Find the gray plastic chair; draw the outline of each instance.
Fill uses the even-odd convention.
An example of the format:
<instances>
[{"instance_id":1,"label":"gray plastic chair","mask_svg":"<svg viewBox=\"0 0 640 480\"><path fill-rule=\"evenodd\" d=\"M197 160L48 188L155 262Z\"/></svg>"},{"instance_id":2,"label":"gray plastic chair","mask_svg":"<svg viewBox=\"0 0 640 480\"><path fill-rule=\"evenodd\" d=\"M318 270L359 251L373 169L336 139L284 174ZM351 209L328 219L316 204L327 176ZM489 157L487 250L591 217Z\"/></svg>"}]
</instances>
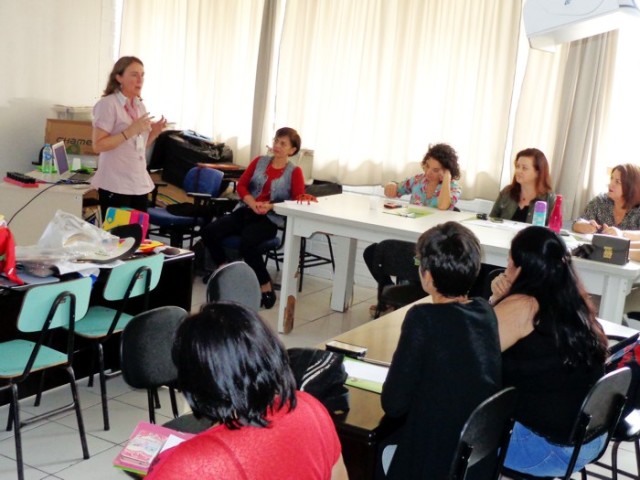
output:
<instances>
[{"instance_id":1,"label":"gray plastic chair","mask_svg":"<svg viewBox=\"0 0 640 480\"><path fill-rule=\"evenodd\" d=\"M234 301L254 310L258 311L260 307L261 297L260 284L254 271L244 261L236 261L224 265L216 270L209 279L207 285L207 303L222 301Z\"/></svg>"},{"instance_id":2,"label":"gray plastic chair","mask_svg":"<svg viewBox=\"0 0 640 480\"><path fill-rule=\"evenodd\" d=\"M147 390L149 413L149 419L151 423L155 423L155 408L154 401L159 387L169 385L173 417L178 417L177 403L173 386L177 381L178 374L177 369L172 360L171 351L176 331L181 322L187 317L188 313L182 308L175 306L163 306L138 314L127 324L122 333L121 352L121 369L125 382L132 387Z\"/></svg>"}]
</instances>

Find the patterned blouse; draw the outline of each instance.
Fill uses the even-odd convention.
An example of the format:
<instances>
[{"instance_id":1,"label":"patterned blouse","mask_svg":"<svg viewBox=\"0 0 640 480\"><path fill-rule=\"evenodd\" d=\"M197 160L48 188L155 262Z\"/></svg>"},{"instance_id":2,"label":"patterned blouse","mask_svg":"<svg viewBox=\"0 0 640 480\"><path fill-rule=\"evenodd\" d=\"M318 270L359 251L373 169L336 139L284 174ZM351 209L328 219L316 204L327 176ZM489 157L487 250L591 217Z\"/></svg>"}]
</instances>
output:
<instances>
[{"instance_id":1,"label":"patterned blouse","mask_svg":"<svg viewBox=\"0 0 640 480\"><path fill-rule=\"evenodd\" d=\"M614 226L622 230L640 230L640 206L637 206L627 211L622 221L618 224L615 223L613 211L614 209L614 203L605 192L593 198L587 205L581 218L587 220L594 220L600 225L606 224L609 226Z\"/></svg>"},{"instance_id":2,"label":"patterned blouse","mask_svg":"<svg viewBox=\"0 0 640 480\"><path fill-rule=\"evenodd\" d=\"M426 191L427 183L426 175L423 173L409 178L398 184L397 195L399 196L411 194L409 202L414 205L423 205L428 207L437 208L438 204L438 198L440 194L442 183L438 184L432 197L427 197ZM461 195L461 189L456 181L452 180L450 184L450 205L449 209L452 210L459 199Z\"/></svg>"}]
</instances>

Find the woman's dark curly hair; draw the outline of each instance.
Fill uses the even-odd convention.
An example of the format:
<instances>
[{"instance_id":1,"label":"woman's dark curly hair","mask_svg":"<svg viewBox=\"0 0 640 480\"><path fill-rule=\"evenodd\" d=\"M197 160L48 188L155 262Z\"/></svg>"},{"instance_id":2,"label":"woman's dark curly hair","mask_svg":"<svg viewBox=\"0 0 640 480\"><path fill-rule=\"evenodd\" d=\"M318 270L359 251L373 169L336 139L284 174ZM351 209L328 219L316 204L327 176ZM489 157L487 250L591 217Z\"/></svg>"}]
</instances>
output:
<instances>
[{"instance_id":1,"label":"woman's dark curly hair","mask_svg":"<svg viewBox=\"0 0 640 480\"><path fill-rule=\"evenodd\" d=\"M427 160L431 158L438 161L443 167L451 172L451 177L454 181L460 178L460 170L458 162L458 155L454 148L447 144L443 143L432 145L430 145L429 149L426 153L421 162L422 166L426 165Z\"/></svg>"},{"instance_id":2,"label":"woman's dark curly hair","mask_svg":"<svg viewBox=\"0 0 640 480\"><path fill-rule=\"evenodd\" d=\"M186 319L178 329L172 351L172 358L178 369L178 383L196 417L205 417L215 422L220 422L232 429L248 426L265 427L270 424L266 418L269 411L276 411L288 405L289 410L294 409L296 404L295 390L296 386L286 350L273 332L254 311L234 302L218 302L206 305L201 312Z\"/></svg>"}]
</instances>

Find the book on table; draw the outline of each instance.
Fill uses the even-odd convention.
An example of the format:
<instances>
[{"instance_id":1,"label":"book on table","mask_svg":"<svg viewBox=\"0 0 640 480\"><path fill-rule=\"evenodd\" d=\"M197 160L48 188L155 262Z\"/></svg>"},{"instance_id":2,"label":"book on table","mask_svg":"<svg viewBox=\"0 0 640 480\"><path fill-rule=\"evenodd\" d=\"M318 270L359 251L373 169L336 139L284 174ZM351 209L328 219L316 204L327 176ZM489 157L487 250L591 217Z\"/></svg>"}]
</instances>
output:
<instances>
[{"instance_id":1,"label":"book on table","mask_svg":"<svg viewBox=\"0 0 640 480\"><path fill-rule=\"evenodd\" d=\"M179 432L163 426L140 421L131 435L126 445L114 461L114 466L123 470L135 473L142 476L146 475L152 463L159 453L180 443L194 436L194 434Z\"/></svg>"}]
</instances>

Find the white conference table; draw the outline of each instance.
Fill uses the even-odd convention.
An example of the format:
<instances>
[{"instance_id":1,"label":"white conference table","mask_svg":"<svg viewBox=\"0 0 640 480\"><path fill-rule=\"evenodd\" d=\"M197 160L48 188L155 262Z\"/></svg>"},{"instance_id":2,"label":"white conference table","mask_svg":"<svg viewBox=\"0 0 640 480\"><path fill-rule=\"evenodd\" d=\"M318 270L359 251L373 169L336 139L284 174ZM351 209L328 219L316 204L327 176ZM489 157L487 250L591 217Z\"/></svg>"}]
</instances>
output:
<instances>
[{"instance_id":1,"label":"white conference table","mask_svg":"<svg viewBox=\"0 0 640 480\"><path fill-rule=\"evenodd\" d=\"M275 212L288 217L284 247L284 260L281 283L281 293L278 316L278 331L287 333L293 325L297 292L297 281L296 274L301 237L309 238L314 232L324 232L335 236L332 241L336 262L331 301L331 308L336 311L346 311L352 299L357 240L376 242L390 238L415 242L424 231L436 225L449 221L462 222L476 234L482 245L484 263L505 267L511 240L517 231L512 222L498 224L488 221L477 221L474 213L446 211L428 209L429 215L416 218L408 218L388 213L383 207L384 199L380 198L375 208L371 208L371 201L368 195L345 193L318 198L316 203L288 201L275 205ZM630 262L623 266L614 265L586 260L574 257L574 265L588 292L601 296L599 317L615 323L621 323L625 299L634 283L640 276L640 263Z\"/></svg>"}]
</instances>

